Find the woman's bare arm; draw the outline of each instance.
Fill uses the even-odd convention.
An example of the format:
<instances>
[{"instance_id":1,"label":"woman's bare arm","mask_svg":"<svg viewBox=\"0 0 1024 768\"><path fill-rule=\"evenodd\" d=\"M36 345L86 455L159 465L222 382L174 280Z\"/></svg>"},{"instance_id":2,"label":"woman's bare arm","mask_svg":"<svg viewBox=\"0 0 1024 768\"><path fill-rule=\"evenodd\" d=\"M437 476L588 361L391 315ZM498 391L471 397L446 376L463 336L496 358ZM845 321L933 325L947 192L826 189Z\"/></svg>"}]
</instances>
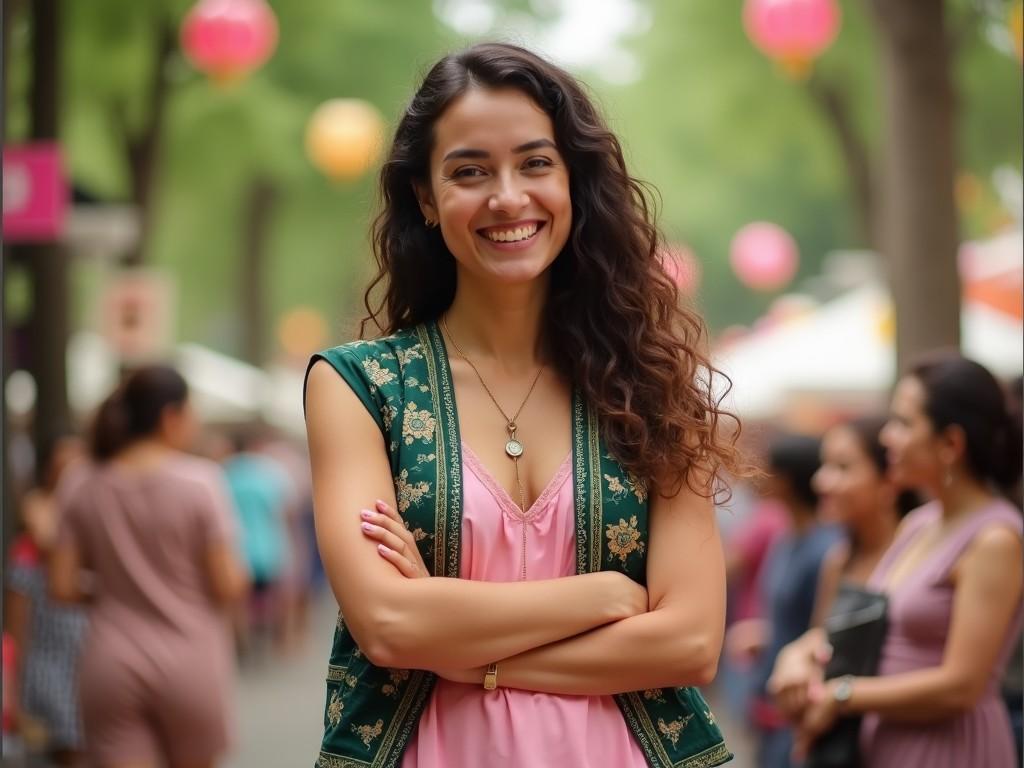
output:
<instances>
[{"instance_id":1,"label":"woman's bare arm","mask_svg":"<svg viewBox=\"0 0 1024 768\"><path fill-rule=\"evenodd\" d=\"M635 614L647 607L642 589L620 573L600 573L534 582L490 583L440 577L407 579L379 555L375 544L360 533L360 510L373 508L376 498L395 506L394 486L382 433L355 394L325 361L314 364L307 383L306 420L312 470L317 536L326 571L346 621L361 650L377 665L406 668L470 668L521 653Z\"/></svg>"}]
</instances>

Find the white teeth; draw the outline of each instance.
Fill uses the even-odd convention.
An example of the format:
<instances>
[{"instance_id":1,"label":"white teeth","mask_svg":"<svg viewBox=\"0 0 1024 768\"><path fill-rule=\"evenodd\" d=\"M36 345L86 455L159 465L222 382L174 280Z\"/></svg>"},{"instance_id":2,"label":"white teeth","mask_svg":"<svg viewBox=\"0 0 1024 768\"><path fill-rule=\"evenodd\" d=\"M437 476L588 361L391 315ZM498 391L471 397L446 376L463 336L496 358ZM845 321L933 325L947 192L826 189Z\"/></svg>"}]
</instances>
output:
<instances>
[{"instance_id":1,"label":"white teeth","mask_svg":"<svg viewBox=\"0 0 1024 768\"><path fill-rule=\"evenodd\" d=\"M537 232L538 227L535 223L525 227L520 227L513 230L485 232L486 237L491 240L497 242L512 242L524 240L530 238Z\"/></svg>"}]
</instances>

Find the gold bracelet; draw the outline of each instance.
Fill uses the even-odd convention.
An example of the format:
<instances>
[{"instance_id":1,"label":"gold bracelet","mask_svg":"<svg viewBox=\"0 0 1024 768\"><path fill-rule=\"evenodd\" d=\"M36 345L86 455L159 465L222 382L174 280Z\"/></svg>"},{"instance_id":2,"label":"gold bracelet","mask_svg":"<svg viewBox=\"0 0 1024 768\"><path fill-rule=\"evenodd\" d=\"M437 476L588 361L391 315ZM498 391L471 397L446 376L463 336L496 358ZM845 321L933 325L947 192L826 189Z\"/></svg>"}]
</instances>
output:
<instances>
[{"instance_id":1,"label":"gold bracelet","mask_svg":"<svg viewBox=\"0 0 1024 768\"><path fill-rule=\"evenodd\" d=\"M497 687L497 663L493 663L488 666L484 677L483 686L484 690L495 690Z\"/></svg>"}]
</instances>

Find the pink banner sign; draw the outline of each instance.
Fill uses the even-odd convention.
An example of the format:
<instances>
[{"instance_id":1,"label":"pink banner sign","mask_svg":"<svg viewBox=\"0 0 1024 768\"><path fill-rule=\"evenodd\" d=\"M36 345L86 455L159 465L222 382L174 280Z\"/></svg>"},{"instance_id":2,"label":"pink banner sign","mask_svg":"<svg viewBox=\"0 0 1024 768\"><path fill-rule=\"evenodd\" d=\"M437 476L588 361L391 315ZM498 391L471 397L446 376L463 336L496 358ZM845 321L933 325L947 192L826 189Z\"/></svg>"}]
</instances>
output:
<instances>
[{"instance_id":1,"label":"pink banner sign","mask_svg":"<svg viewBox=\"0 0 1024 768\"><path fill-rule=\"evenodd\" d=\"M9 242L38 242L58 240L62 235L68 200L68 187L64 176L59 147L56 143L40 143L8 147L3 150L3 238Z\"/></svg>"}]
</instances>

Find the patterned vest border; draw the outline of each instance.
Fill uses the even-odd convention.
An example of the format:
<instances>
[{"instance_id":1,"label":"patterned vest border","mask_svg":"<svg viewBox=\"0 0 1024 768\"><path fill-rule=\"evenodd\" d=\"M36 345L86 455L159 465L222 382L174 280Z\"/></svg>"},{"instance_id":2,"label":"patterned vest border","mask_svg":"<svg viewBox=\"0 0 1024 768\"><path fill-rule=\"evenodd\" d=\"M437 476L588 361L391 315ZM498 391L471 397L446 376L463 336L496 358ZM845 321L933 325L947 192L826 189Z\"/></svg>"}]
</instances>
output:
<instances>
[{"instance_id":1,"label":"patterned vest border","mask_svg":"<svg viewBox=\"0 0 1024 768\"><path fill-rule=\"evenodd\" d=\"M376 421L388 447L398 507L432 573L453 577L459 576L462 491L462 456L454 392L445 347L437 325L432 323L373 341L358 341L318 353L309 364L324 358L345 379ZM323 740L317 768L397 768L437 680L431 672L378 668L365 659L339 614L328 671ZM572 406L574 496L578 573L615 569L645 584L648 525L647 487L609 455L600 438L597 417L576 393ZM614 697L651 768L706 768L724 763L732 757L701 693L693 688L643 690Z\"/></svg>"}]
</instances>

